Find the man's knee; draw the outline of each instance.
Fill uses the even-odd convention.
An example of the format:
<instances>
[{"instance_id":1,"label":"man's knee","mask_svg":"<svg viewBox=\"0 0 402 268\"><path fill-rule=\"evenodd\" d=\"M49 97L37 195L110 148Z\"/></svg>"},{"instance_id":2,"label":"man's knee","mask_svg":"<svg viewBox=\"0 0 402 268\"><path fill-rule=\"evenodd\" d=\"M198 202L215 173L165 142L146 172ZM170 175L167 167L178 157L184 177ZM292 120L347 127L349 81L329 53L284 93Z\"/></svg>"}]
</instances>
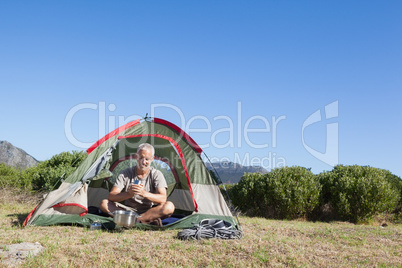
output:
<instances>
[{"instance_id":1,"label":"man's knee","mask_svg":"<svg viewBox=\"0 0 402 268\"><path fill-rule=\"evenodd\" d=\"M103 199L100 204L99 207L101 211L106 212L107 212L108 204L108 199Z\"/></svg>"},{"instance_id":2,"label":"man's knee","mask_svg":"<svg viewBox=\"0 0 402 268\"><path fill-rule=\"evenodd\" d=\"M169 201L168 200L165 204L164 202L163 209L163 214L166 215L170 216L171 215L174 213L175 207L173 203Z\"/></svg>"},{"instance_id":3,"label":"man's knee","mask_svg":"<svg viewBox=\"0 0 402 268\"><path fill-rule=\"evenodd\" d=\"M107 207L109 202L109 200L107 199L103 199L100 204L100 207Z\"/></svg>"}]
</instances>

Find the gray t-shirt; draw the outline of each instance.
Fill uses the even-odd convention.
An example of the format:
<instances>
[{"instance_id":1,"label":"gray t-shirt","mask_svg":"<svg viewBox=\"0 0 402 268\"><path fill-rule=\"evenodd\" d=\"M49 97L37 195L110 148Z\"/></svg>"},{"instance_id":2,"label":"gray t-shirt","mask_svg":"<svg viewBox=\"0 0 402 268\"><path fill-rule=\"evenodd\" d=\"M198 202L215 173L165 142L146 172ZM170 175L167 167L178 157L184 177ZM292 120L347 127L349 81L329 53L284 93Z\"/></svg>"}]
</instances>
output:
<instances>
[{"instance_id":1,"label":"gray t-shirt","mask_svg":"<svg viewBox=\"0 0 402 268\"><path fill-rule=\"evenodd\" d=\"M127 192L129 185L137 179L141 181L144 186L145 191L152 193L156 193L157 188L167 188L167 184L165 179L163 175L160 171L155 169L151 167L146 176L142 179L138 178L136 171L136 167L132 167L124 170L119 174L114 185L116 187L122 190L122 192ZM143 213L152 207L154 203L144 198L137 195L134 195L132 198L125 200L125 205L133 208L139 213Z\"/></svg>"}]
</instances>

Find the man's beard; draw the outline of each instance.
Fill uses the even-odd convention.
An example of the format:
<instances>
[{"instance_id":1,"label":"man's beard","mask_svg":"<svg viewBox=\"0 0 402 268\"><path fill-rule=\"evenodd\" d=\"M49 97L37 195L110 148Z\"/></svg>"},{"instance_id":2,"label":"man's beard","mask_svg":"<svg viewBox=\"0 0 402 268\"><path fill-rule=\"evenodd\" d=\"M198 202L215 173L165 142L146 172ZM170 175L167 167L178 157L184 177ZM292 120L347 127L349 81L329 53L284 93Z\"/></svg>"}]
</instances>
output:
<instances>
[{"instance_id":1,"label":"man's beard","mask_svg":"<svg viewBox=\"0 0 402 268\"><path fill-rule=\"evenodd\" d=\"M148 169L150 167L148 166L138 164L137 167L139 170L144 171Z\"/></svg>"}]
</instances>

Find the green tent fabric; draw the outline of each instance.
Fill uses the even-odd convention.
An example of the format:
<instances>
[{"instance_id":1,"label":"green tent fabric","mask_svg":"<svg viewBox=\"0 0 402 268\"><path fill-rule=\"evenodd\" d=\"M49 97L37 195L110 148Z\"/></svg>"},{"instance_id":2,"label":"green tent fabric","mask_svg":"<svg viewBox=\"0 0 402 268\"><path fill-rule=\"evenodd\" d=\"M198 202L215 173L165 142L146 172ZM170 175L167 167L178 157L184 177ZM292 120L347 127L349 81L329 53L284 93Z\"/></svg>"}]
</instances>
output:
<instances>
[{"instance_id":1,"label":"green tent fabric","mask_svg":"<svg viewBox=\"0 0 402 268\"><path fill-rule=\"evenodd\" d=\"M152 229L159 228L166 229L189 228L203 219L221 219L229 222L239 230L239 226L221 193L217 182L212 178L201 157L202 150L190 136L177 126L162 119L155 118L143 120L136 120L128 123L111 132L96 142L87 150L88 156L73 173L64 180L58 189L51 191L46 197L28 216L25 221L24 226L36 225L40 226L71 223L87 226L95 221L99 221L109 228L115 228L112 219L88 213L88 207L98 207L102 199L106 199L114 182L113 177L119 170L135 163L137 146L146 142L152 144L155 149L155 158L159 164L158 168L163 168L169 175L165 175L168 185L168 200L174 203L176 209L175 214L185 215L177 221L160 227L144 224L137 224L138 228Z\"/></svg>"}]
</instances>

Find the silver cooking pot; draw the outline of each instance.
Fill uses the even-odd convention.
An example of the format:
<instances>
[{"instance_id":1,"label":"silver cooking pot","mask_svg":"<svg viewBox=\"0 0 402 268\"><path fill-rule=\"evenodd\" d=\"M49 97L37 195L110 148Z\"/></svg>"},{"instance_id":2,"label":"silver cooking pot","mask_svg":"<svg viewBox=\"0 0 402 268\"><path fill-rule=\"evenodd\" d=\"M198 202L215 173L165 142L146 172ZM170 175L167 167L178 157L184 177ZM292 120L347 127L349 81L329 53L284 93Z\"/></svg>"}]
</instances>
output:
<instances>
[{"instance_id":1,"label":"silver cooking pot","mask_svg":"<svg viewBox=\"0 0 402 268\"><path fill-rule=\"evenodd\" d=\"M132 211L118 210L114 212L109 214L113 217L113 219L116 224L117 225L123 227L131 227L135 226L137 219L137 218L142 217L137 213Z\"/></svg>"}]
</instances>

